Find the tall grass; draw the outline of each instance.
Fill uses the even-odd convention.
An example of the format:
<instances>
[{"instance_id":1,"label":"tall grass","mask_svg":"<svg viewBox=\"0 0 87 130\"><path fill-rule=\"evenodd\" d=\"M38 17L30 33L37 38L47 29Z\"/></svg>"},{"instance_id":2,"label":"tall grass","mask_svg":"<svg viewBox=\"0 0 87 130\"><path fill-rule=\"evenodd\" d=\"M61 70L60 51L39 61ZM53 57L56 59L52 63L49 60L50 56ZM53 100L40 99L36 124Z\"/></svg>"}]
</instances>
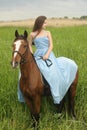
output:
<instances>
[{"instance_id":1,"label":"tall grass","mask_svg":"<svg viewBox=\"0 0 87 130\"><path fill-rule=\"evenodd\" d=\"M77 120L73 120L72 118L68 116L67 112L63 111L63 112L60 118L59 117L60 115L55 113L55 108L53 104L52 98L50 96L49 98L45 97L42 99L42 103L40 117L40 130L87 130L87 26L79 26L77 27L62 27L60 28L48 27L48 30L50 30L52 34L54 47L53 51L57 57L62 56L68 57L75 60L78 65L79 69L79 80L77 88L77 94L75 99L76 105L75 107L77 116ZM30 127L32 126L32 122L29 111L28 107L24 104L19 103L17 98L17 94L18 74L18 70L19 69L15 70L12 69L10 64L12 52L12 43L14 39L14 33L17 28L21 34L22 33L23 33L25 29L29 32L31 31L31 28L23 27L0 27L0 130L34 130Z\"/></svg>"}]
</instances>

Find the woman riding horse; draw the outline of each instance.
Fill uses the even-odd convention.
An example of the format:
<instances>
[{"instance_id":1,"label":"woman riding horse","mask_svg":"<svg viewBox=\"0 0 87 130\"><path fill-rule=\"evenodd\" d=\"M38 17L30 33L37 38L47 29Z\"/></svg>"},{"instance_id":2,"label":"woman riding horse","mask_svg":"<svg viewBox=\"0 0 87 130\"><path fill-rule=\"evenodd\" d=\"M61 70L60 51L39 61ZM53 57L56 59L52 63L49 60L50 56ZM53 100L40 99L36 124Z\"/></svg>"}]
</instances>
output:
<instances>
[{"instance_id":1,"label":"woman riding horse","mask_svg":"<svg viewBox=\"0 0 87 130\"><path fill-rule=\"evenodd\" d=\"M52 95L54 100L54 104L60 104L60 103L70 86L73 81L74 81L78 67L75 62L67 58L63 57L56 58L53 52L52 53L53 46L51 34L50 32L45 30L45 29L47 22L47 18L44 16L39 16L36 20L34 25L33 30L30 34L29 41L29 47L32 54L33 52L32 47L32 43L34 43L37 49L34 55L38 66L41 72L47 81L49 83ZM24 102L23 96L20 93L20 88L18 93L19 99L19 101L21 96Z\"/></svg>"},{"instance_id":2,"label":"woman riding horse","mask_svg":"<svg viewBox=\"0 0 87 130\"><path fill-rule=\"evenodd\" d=\"M70 59L64 57L60 57L56 58L53 52L52 53L53 46L51 34L50 32L45 30L46 24L46 17L44 16L39 16L36 20L34 25L33 30L30 34L29 40L29 44L27 38L28 35L26 31L25 30L24 35L19 35L18 31L14 32L16 37L14 41L13 48L12 67L16 68L20 62L20 68L21 74L19 84L19 89L18 94L19 94L19 100L21 94L23 101L25 100L30 109L31 114L35 119L38 123L39 119L40 108L41 102L41 98L43 94L44 88L44 84L42 79L42 75L43 75L47 82L48 82L54 102L54 104L58 105L61 104L62 101L66 93L69 92L69 98L71 110L73 117L75 117L74 106L74 98L76 94L76 87L78 80L78 67L74 61ZM33 53L32 48L32 44L33 42L37 49L34 54L34 58L32 54ZM34 125L36 125L36 122L34 122ZM21 93L19 93L19 92L23 92ZM24 96L24 100L23 98Z\"/></svg>"}]
</instances>

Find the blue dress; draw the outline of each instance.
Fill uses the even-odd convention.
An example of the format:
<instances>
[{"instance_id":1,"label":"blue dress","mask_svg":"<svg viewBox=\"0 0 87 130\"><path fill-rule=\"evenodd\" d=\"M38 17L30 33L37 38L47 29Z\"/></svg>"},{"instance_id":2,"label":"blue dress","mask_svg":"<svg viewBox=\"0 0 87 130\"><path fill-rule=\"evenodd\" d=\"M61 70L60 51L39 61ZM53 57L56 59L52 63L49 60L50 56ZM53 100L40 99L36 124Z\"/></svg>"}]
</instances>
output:
<instances>
[{"instance_id":1,"label":"blue dress","mask_svg":"<svg viewBox=\"0 0 87 130\"><path fill-rule=\"evenodd\" d=\"M61 100L62 100L69 88L73 81L74 81L78 67L74 61L68 58L62 57L56 58L53 52L50 53L48 60L44 61L41 57L43 57L47 51L49 46L49 41L48 37L44 36L42 37L37 37L34 39L34 43L36 47L36 50L34 54L36 62L39 68L45 79L46 79L50 86L50 88L54 102L55 104L59 104Z\"/></svg>"}]
</instances>

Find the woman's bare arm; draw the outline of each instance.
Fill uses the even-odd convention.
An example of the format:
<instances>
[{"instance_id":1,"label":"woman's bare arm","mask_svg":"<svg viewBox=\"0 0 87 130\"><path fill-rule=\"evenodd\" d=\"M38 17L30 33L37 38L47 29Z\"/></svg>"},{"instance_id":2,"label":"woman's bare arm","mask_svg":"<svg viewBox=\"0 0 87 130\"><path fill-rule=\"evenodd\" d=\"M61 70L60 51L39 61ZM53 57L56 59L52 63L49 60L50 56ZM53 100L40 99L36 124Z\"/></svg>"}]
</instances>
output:
<instances>
[{"instance_id":1,"label":"woman's bare arm","mask_svg":"<svg viewBox=\"0 0 87 130\"><path fill-rule=\"evenodd\" d=\"M32 33L31 31L29 38L29 47L32 54L33 52L32 46L33 38Z\"/></svg>"},{"instance_id":2,"label":"woman's bare arm","mask_svg":"<svg viewBox=\"0 0 87 130\"><path fill-rule=\"evenodd\" d=\"M47 34L47 36L49 40L49 46L48 50L44 56L43 57L44 60L48 59L49 56L53 48L53 42L52 37L50 31L48 31Z\"/></svg>"}]
</instances>

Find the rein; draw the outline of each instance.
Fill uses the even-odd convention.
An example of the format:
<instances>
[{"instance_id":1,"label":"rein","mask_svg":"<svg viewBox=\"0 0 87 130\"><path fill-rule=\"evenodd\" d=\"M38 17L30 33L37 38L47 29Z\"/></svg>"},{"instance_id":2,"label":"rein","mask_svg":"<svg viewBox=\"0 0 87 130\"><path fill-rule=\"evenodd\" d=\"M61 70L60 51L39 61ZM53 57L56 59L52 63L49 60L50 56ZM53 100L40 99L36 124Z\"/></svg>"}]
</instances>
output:
<instances>
[{"instance_id":1,"label":"rein","mask_svg":"<svg viewBox=\"0 0 87 130\"><path fill-rule=\"evenodd\" d=\"M49 67L53 64L51 60L49 59L44 60L45 64L46 62L47 67ZM36 59L38 60L42 59L43 61L43 57L41 55L40 58Z\"/></svg>"}]
</instances>

